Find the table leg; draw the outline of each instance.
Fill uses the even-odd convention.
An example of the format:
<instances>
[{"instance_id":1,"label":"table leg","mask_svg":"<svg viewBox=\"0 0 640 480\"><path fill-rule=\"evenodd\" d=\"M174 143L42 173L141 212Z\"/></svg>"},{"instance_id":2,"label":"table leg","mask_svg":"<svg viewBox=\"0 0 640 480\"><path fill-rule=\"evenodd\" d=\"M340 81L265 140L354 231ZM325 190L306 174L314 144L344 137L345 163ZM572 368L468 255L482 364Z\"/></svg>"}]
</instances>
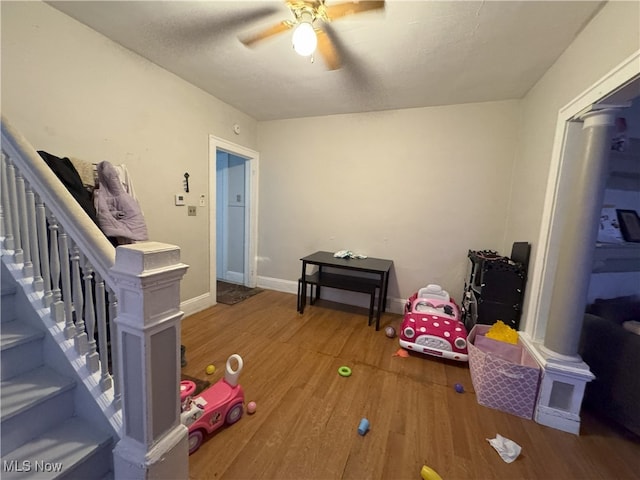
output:
<instances>
[{"instance_id":1,"label":"table leg","mask_svg":"<svg viewBox=\"0 0 640 480\"><path fill-rule=\"evenodd\" d=\"M319 282L316 286L316 288L315 301L317 301L319 299L320 295L320 286ZM320 278L322 273L322 265L319 265L318 268L318 278Z\"/></svg>"},{"instance_id":2,"label":"table leg","mask_svg":"<svg viewBox=\"0 0 640 480\"><path fill-rule=\"evenodd\" d=\"M379 328L381 313L385 310L386 306L386 300L385 275L383 274L381 279L382 281L380 287L379 295L378 300L378 306L376 314L376 332Z\"/></svg>"},{"instance_id":3,"label":"table leg","mask_svg":"<svg viewBox=\"0 0 640 480\"><path fill-rule=\"evenodd\" d=\"M376 293L377 288L374 288L372 292L370 294L370 300L369 313L368 326L370 326L373 320L374 314L375 301ZM377 331L378 327L376 327Z\"/></svg>"},{"instance_id":4,"label":"table leg","mask_svg":"<svg viewBox=\"0 0 640 480\"><path fill-rule=\"evenodd\" d=\"M383 284L382 288L383 302L383 311L386 311L387 296L388 288L388 283L389 273L388 271L383 274Z\"/></svg>"},{"instance_id":5,"label":"table leg","mask_svg":"<svg viewBox=\"0 0 640 480\"><path fill-rule=\"evenodd\" d=\"M306 280L306 262L303 261L302 266L302 272L300 282L300 287L298 303L299 305L299 314L303 314L305 306L306 300L307 283Z\"/></svg>"}]
</instances>

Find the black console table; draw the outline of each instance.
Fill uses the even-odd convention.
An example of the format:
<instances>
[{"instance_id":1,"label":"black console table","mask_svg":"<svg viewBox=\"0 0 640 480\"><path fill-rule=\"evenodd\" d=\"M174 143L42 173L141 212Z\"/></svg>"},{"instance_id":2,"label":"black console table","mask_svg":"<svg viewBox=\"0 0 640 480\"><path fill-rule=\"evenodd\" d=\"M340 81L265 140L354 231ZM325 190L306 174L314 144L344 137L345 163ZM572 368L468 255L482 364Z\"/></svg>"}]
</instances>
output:
<instances>
[{"instance_id":1,"label":"black console table","mask_svg":"<svg viewBox=\"0 0 640 480\"><path fill-rule=\"evenodd\" d=\"M368 257L363 259L351 258L336 258L332 252L319 251L300 259L302 263L302 274L298 283L298 312L303 313L306 303L307 285L311 285L310 298L310 305L319 298L321 287L327 287L369 294L370 298L369 313L369 325L371 325L375 311L376 325L378 331L381 313L386 309L386 303L389 275L393 262L389 260ZM317 266L317 271L308 275L307 270L308 265ZM355 272L364 272L372 275L367 277L359 275ZM315 298L313 291L315 285ZM377 310L375 307L377 297Z\"/></svg>"}]
</instances>

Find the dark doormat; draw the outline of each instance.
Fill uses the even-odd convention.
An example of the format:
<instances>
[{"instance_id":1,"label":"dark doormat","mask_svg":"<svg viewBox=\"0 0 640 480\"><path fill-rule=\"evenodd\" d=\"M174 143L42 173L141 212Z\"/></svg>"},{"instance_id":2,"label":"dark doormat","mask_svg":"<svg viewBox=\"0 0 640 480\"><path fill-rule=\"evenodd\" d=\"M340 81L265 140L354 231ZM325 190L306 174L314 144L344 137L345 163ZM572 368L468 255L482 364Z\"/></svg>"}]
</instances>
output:
<instances>
[{"instance_id":1,"label":"dark doormat","mask_svg":"<svg viewBox=\"0 0 640 480\"><path fill-rule=\"evenodd\" d=\"M221 281L217 281L217 302L229 305L232 305L240 302L250 297L263 291L262 289L256 288L251 288L241 285L229 283Z\"/></svg>"},{"instance_id":2,"label":"dark doormat","mask_svg":"<svg viewBox=\"0 0 640 480\"><path fill-rule=\"evenodd\" d=\"M196 388L193 395L194 397L207 388L212 384L208 381L199 379L185 374L181 374L181 380L189 380L194 382L196 386Z\"/></svg>"}]
</instances>

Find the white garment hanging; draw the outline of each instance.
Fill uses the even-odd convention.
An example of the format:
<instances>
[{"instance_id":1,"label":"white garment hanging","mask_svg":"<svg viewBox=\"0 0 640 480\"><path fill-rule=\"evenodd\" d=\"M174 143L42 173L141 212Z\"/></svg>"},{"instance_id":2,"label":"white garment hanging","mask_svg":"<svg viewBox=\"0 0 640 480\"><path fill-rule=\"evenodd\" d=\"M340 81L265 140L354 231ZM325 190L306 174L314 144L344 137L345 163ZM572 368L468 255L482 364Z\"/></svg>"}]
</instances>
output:
<instances>
[{"instance_id":1,"label":"white garment hanging","mask_svg":"<svg viewBox=\"0 0 640 480\"><path fill-rule=\"evenodd\" d=\"M125 164L121 164L119 165L113 165L117 173L121 183L125 191L137 201L138 200L135 192L132 179L127 168Z\"/></svg>"}]
</instances>

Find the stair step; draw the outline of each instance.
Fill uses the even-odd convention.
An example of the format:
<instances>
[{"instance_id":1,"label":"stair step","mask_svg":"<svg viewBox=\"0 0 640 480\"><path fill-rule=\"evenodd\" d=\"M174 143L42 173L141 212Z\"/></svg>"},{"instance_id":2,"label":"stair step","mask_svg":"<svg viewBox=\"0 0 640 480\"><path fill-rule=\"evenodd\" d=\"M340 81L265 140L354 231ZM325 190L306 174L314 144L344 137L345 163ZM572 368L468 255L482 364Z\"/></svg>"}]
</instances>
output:
<instances>
[{"instance_id":1,"label":"stair step","mask_svg":"<svg viewBox=\"0 0 640 480\"><path fill-rule=\"evenodd\" d=\"M70 417L74 414L74 395L75 381L58 373L49 367L43 366L38 368L4 381L0 382L0 408L2 439L0 446L0 454L4 455Z\"/></svg>"},{"instance_id":2,"label":"stair step","mask_svg":"<svg viewBox=\"0 0 640 480\"><path fill-rule=\"evenodd\" d=\"M100 478L104 477L112 470L111 451L112 439L110 435L98 431L86 422L78 417L73 417L56 427L45 432L37 438L25 444L2 458L3 471L2 476L3 480L16 479L24 480L31 479L54 479L58 478L77 479Z\"/></svg>"},{"instance_id":3,"label":"stair step","mask_svg":"<svg viewBox=\"0 0 640 480\"><path fill-rule=\"evenodd\" d=\"M38 404L44 402L49 398L71 389L75 387L75 381L58 373L49 367L44 367L32 370L24 374L9 380L0 383L1 400L0 413L3 422L9 418L33 407Z\"/></svg>"},{"instance_id":4,"label":"stair step","mask_svg":"<svg viewBox=\"0 0 640 480\"><path fill-rule=\"evenodd\" d=\"M15 285L12 285L4 281L0 288L0 322L6 322L11 321L15 319L15 309L14 300L16 289Z\"/></svg>"},{"instance_id":5,"label":"stair step","mask_svg":"<svg viewBox=\"0 0 640 480\"><path fill-rule=\"evenodd\" d=\"M12 348L22 344L31 342L42 339L44 336L44 332L21 321L17 320L14 320L9 322L5 322L0 328L0 351Z\"/></svg>"},{"instance_id":6,"label":"stair step","mask_svg":"<svg viewBox=\"0 0 640 480\"><path fill-rule=\"evenodd\" d=\"M21 374L22 374L39 366L43 363L42 340L45 334L43 331L29 325L19 319L0 324L0 351L2 355L2 361L0 364L0 382Z\"/></svg>"}]
</instances>

